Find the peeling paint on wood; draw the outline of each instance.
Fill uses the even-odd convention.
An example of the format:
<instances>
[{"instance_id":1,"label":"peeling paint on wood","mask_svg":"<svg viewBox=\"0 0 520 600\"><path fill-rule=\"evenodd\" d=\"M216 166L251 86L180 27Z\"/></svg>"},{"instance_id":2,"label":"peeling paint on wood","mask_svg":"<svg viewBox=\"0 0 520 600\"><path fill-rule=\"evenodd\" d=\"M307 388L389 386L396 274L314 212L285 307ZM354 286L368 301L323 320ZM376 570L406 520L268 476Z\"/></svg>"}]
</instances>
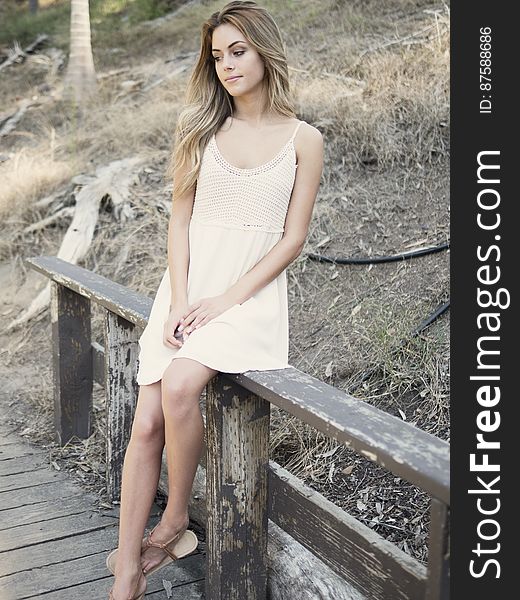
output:
<instances>
[{"instance_id":1,"label":"peeling paint on wood","mask_svg":"<svg viewBox=\"0 0 520 600\"><path fill-rule=\"evenodd\" d=\"M54 391L54 420L56 441L63 446L74 436L84 440L91 435L92 399L92 370L90 301L67 288L53 282L51 288L51 311L52 335Z\"/></svg>"},{"instance_id":2,"label":"peeling paint on wood","mask_svg":"<svg viewBox=\"0 0 520 600\"><path fill-rule=\"evenodd\" d=\"M377 462L377 455L374 453L367 450L361 450L363 451L359 452L371 460L375 462Z\"/></svg>"},{"instance_id":3,"label":"peeling paint on wood","mask_svg":"<svg viewBox=\"0 0 520 600\"><path fill-rule=\"evenodd\" d=\"M230 385L219 373L207 386L206 405L207 416L206 425L207 449L206 463L207 545L206 600L265 600L267 585L267 486L269 419L270 404L234 384Z\"/></svg>"},{"instance_id":4,"label":"peeling paint on wood","mask_svg":"<svg viewBox=\"0 0 520 600\"><path fill-rule=\"evenodd\" d=\"M135 326L120 316L106 310L105 315L105 377L107 428L106 461L107 475L107 492L111 500L119 500L124 457L129 440L138 396L138 386L136 380L136 367L138 355L138 336Z\"/></svg>"},{"instance_id":5,"label":"peeling paint on wood","mask_svg":"<svg viewBox=\"0 0 520 600\"><path fill-rule=\"evenodd\" d=\"M145 327L147 322L153 301L150 299L104 277L88 270L55 257L42 256L25 259L25 262L34 269L48 277L55 282L60 284L91 300L124 318L128 322Z\"/></svg>"},{"instance_id":6,"label":"peeling paint on wood","mask_svg":"<svg viewBox=\"0 0 520 600\"><path fill-rule=\"evenodd\" d=\"M429 543L428 584L425 600L429 600L448 599L450 594L450 578L449 574L450 554L450 512L449 507L436 499L432 499L430 514L431 514Z\"/></svg>"},{"instance_id":7,"label":"peeling paint on wood","mask_svg":"<svg viewBox=\"0 0 520 600\"><path fill-rule=\"evenodd\" d=\"M241 374L224 374L227 379L235 382L329 436L361 453L368 452L375 456L375 461L449 505L449 490L450 456L448 443L416 427L347 394L293 367L281 370L251 371Z\"/></svg>"}]
</instances>

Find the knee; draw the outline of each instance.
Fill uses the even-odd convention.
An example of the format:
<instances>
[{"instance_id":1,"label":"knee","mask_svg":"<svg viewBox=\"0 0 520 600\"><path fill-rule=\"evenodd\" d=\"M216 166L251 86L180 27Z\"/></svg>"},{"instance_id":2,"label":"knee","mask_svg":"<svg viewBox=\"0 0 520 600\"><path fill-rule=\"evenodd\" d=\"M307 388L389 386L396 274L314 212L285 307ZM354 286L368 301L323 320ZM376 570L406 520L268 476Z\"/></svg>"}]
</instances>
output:
<instances>
[{"instance_id":1,"label":"knee","mask_svg":"<svg viewBox=\"0 0 520 600\"><path fill-rule=\"evenodd\" d=\"M165 374L162 381L162 399L163 413L171 418L182 418L195 407L198 407L198 403L201 391L189 379L180 374L172 375Z\"/></svg>"},{"instance_id":2,"label":"knee","mask_svg":"<svg viewBox=\"0 0 520 600\"><path fill-rule=\"evenodd\" d=\"M147 415L148 416L136 417L134 420L132 427L131 437L134 441L149 445L154 444L154 445L163 446L165 440L164 423L164 419L158 419Z\"/></svg>"}]
</instances>

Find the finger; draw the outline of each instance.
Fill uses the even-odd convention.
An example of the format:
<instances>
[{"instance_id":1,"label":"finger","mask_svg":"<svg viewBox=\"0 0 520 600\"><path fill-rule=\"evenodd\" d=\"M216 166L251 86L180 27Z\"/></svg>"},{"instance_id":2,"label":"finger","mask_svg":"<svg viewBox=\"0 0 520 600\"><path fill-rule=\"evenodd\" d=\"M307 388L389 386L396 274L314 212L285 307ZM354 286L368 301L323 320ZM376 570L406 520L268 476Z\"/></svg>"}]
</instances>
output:
<instances>
[{"instance_id":1,"label":"finger","mask_svg":"<svg viewBox=\"0 0 520 600\"><path fill-rule=\"evenodd\" d=\"M189 317L202 305L199 303L195 303L191 305L190 305L187 310L183 317L181 318L181 322L186 321L188 317Z\"/></svg>"},{"instance_id":2,"label":"finger","mask_svg":"<svg viewBox=\"0 0 520 600\"><path fill-rule=\"evenodd\" d=\"M183 325L183 329L186 329L190 324L191 326L193 322L195 318L196 319L199 314L200 309L198 309L191 314L180 324Z\"/></svg>"},{"instance_id":3,"label":"finger","mask_svg":"<svg viewBox=\"0 0 520 600\"><path fill-rule=\"evenodd\" d=\"M206 315L195 325L194 329L198 329L210 321L211 319L210 315Z\"/></svg>"},{"instance_id":4,"label":"finger","mask_svg":"<svg viewBox=\"0 0 520 600\"><path fill-rule=\"evenodd\" d=\"M182 341L178 340L171 336L167 336L164 339L165 344L173 348L174 348L182 346Z\"/></svg>"},{"instance_id":5,"label":"finger","mask_svg":"<svg viewBox=\"0 0 520 600\"><path fill-rule=\"evenodd\" d=\"M208 314L197 326L196 328L200 328L201 327L207 323L211 320L211 318Z\"/></svg>"},{"instance_id":6,"label":"finger","mask_svg":"<svg viewBox=\"0 0 520 600\"><path fill-rule=\"evenodd\" d=\"M191 324L190 326L190 330L192 331L197 328L199 324L203 319L207 317L207 313L205 312L201 312L194 320Z\"/></svg>"},{"instance_id":7,"label":"finger","mask_svg":"<svg viewBox=\"0 0 520 600\"><path fill-rule=\"evenodd\" d=\"M193 311L190 311L184 316L179 320L179 328L185 328L190 321L192 320L193 316Z\"/></svg>"}]
</instances>

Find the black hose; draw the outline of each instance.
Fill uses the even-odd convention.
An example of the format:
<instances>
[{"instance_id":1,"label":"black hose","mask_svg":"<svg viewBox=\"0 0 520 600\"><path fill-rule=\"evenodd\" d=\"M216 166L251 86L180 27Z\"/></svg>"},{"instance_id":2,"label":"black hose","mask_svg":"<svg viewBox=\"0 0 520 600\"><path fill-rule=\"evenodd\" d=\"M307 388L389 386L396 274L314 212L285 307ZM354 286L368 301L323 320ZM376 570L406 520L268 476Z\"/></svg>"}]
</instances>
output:
<instances>
[{"instance_id":1,"label":"black hose","mask_svg":"<svg viewBox=\"0 0 520 600\"><path fill-rule=\"evenodd\" d=\"M353 257L349 258L331 257L313 253L306 254L312 259L322 262L327 262L341 264L372 264L399 261L434 253L450 248L450 242L448 242L437 246L401 253L396 255L369 257L357 258Z\"/></svg>"},{"instance_id":2,"label":"black hose","mask_svg":"<svg viewBox=\"0 0 520 600\"><path fill-rule=\"evenodd\" d=\"M413 337L420 333L445 312L447 311L450 306L450 299L448 301L442 304L427 318L416 328L409 333Z\"/></svg>"},{"instance_id":3,"label":"black hose","mask_svg":"<svg viewBox=\"0 0 520 600\"><path fill-rule=\"evenodd\" d=\"M442 304L429 316L410 332L410 337L413 337L419 334L438 318L447 311L450 306L450 299L448 301ZM351 394L367 379L375 372L379 369L379 365L375 365L367 370L362 374L361 378L352 384L347 391L347 393ZM393 350L392 353L397 351L407 342L406 338L401 340Z\"/></svg>"},{"instance_id":4,"label":"black hose","mask_svg":"<svg viewBox=\"0 0 520 600\"><path fill-rule=\"evenodd\" d=\"M389 262L393 262L426 255L442 251L450 247L450 242L436 246L408 252L404 252L396 255L356 258L347 258L331 257L313 253L308 253L309 258L322 262L326 262L340 264L372 264ZM440 305L437 309L410 332L410 338L418 335L439 317L447 311L450 306L450 299L448 301ZM378 369L378 364L364 372L361 378L350 387L347 393L351 393L356 389ZM404 345L407 339L403 339L394 350L398 349Z\"/></svg>"}]
</instances>

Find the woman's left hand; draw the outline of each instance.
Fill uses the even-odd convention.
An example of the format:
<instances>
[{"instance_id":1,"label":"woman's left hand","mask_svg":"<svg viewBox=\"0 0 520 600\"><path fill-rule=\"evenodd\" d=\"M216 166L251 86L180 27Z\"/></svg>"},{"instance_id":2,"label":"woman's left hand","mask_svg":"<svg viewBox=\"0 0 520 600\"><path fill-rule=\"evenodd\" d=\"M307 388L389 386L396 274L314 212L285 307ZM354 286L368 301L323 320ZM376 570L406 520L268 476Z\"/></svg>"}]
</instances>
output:
<instances>
[{"instance_id":1,"label":"woman's left hand","mask_svg":"<svg viewBox=\"0 0 520 600\"><path fill-rule=\"evenodd\" d=\"M184 331L188 334L194 330L199 328L211 320L224 312L233 306L229 299L223 295L218 296L203 298L189 306L182 319L178 330Z\"/></svg>"}]
</instances>

